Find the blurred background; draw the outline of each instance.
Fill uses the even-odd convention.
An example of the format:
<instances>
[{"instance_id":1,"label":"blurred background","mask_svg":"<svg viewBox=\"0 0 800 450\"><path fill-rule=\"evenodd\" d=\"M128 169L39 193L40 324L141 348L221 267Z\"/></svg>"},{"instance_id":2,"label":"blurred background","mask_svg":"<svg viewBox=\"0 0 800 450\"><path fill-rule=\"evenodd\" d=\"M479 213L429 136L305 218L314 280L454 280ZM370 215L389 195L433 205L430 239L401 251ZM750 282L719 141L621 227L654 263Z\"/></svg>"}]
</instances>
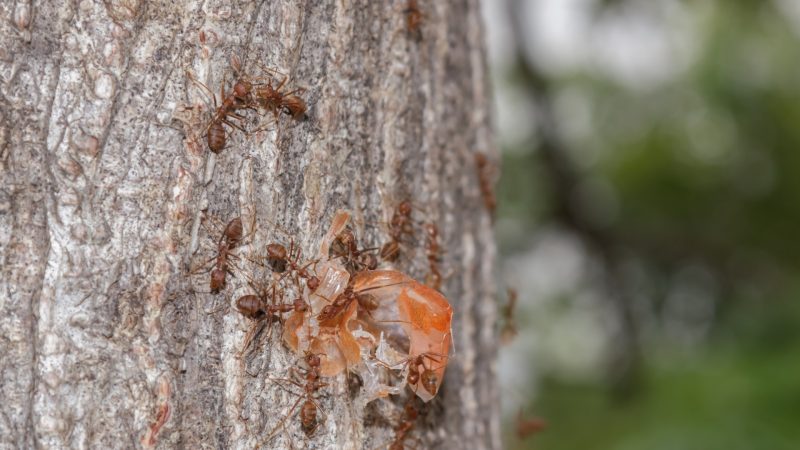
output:
<instances>
[{"instance_id":1,"label":"blurred background","mask_svg":"<svg viewBox=\"0 0 800 450\"><path fill-rule=\"evenodd\" d=\"M485 0L484 5L496 105L493 117L502 151L496 228L501 249L499 280L519 293L515 309L498 324L505 338L499 365L507 449L800 449L800 198L800 0ZM531 433L524 439L517 433L520 425ZM537 433L537 417L548 425Z\"/></svg>"}]
</instances>

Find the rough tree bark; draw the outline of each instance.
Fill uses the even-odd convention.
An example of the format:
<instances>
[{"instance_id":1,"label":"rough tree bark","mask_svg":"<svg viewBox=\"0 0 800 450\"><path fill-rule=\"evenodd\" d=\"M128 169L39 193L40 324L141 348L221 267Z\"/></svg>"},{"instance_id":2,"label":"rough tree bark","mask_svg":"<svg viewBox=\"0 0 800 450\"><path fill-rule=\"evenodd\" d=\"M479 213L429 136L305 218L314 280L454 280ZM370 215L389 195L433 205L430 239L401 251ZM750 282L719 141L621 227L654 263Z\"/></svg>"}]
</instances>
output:
<instances>
[{"instance_id":1,"label":"rough tree bark","mask_svg":"<svg viewBox=\"0 0 800 450\"><path fill-rule=\"evenodd\" d=\"M296 362L273 332L246 363L247 374L237 358L249 324L229 304L248 287L239 276L219 295L206 294L208 277L187 277L187 266L210 256L206 249L192 249L192 235L211 243L205 228L196 228L201 213L226 221L238 215L256 227L246 251L255 251L271 239L289 240L277 228L288 230L307 254L313 254L337 208L352 211L359 234L370 245L386 240L385 221L397 202L410 197L424 218L439 225L444 245L443 272L449 274L442 289L454 306L454 351L442 390L415 432L419 448L496 448L500 447L494 367L496 345L491 218L482 206L473 152L495 153L488 124L489 99L479 1L420 2L424 15L419 40L405 32L404 2L361 1L163 2L125 0L36 3L26 0L0 3L0 174L0 248L3 260L0 287L1 448L251 448L271 431L297 399L272 381ZM257 61L291 75L296 84L305 87L310 117L302 123L283 120L280 133L232 134L227 148L215 157L173 118L186 105L199 103L202 93L186 79L187 69L214 88L231 75L230 56L238 55L251 70ZM310 439L305 437L294 417L268 447L381 448L392 440L392 418L402 407L388 402L362 410L353 401L346 377L340 375L323 390L320 403L327 417ZM410 248L399 268L424 281L426 270L423 249Z\"/></svg>"}]
</instances>

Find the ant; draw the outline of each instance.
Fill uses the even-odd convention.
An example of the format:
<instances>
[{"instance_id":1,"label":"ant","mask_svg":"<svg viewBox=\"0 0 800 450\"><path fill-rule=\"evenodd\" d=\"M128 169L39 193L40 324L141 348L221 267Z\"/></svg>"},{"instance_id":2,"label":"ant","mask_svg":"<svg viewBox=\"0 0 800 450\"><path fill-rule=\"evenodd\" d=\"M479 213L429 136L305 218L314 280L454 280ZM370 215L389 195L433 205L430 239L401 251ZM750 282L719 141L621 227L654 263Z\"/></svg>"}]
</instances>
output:
<instances>
[{"instance_id":1,"label":"ant","mask_svg":"<svg viewBox=\"0 0 800 450\"><path fill-rule=\"evenodd\" d=\"M412 356L391 366L378 360L378 363L390 369L396 368L399 364L402 367L408 367L408 373L406 376L406 384L410 386L418 386L420 382L424 389L433 396L437 394L440 383L439 377L436 373L436 369L428 367L425 362L426 358L431 361L438 361L438 357L448 358L444 355L439 355L429 352L425 352L416 356ZM416 387L414 391L416 394Z\"/></svg>"},{"instance_id":2,"label":"ant","mask_svg":"<svg viewBox=\"0 0 800 450\"><path fill-rule=\"evenodd\" d=\"M425 365L425 359L434 360L430 353L423 353L409 360L410 363L409 372L407 376L407 383L411 385L417 385L418 382L421 382L424 389L432 395L437 393L440 382L439 377L436 375L435 370L430 368ZM420 366L424 369L421 373L419 370Z\"/></svg>"},{"instance_id":3,"label":"ant","mask_svg":"<svg viewBox=\"0 0 800 450\"><path fill-rule=\"evenodd\" d=\"M243 231L241 219L237 217L229 222L225 227L221 236L216 245L217 254L213 257L202 264L200 268L212 260L215 261L211 272L209 285L211 293L217 293L225 287L227 274L232 273L230 268L231 264L230 260L236 256L230 252L240 244L243 236Z\"/></svg>"},{"instance_id":4,"label":"ant","mask_svg":"<svg viewBox=\"0 0 800 450\"><path fill-rule=\"evenodd\" d=\"M288 252L282 244L272 243L267 245L267 263L274 272L281 274L288 274L295 273L298 278L305 280L310 292L316 291L322 281L316 275L312 274L308 271L308 267L316 264L317 261L313 261L303 266L298 263L301 255L299 247L295 247L294 242L291 240Z\"/></svg>"},{"instance_id":5,"label":"ant","mask_svg":"<svg viewBox=\"0 0 800 450\"><path fill-rule=\"evenodd\" d=\"M251 282L248 283L257 291L257 294L249 294L239 297L236 302L236 308L242 315L250 319L260 322L267 318L266 328L271 325L273 318L277 317L281 320L280 315L286 313L294 311L294 312L305 313L309 308L308 304L300 297L295 298L291 303L282 303L283 292L277 293L274 283L272 286L272 293L269 295L266 288L259 289ZM263 326L254 326L247 334L244 340L243 348L243 352L248 349L252 340L263 328ZM280 295L281 303L277 300Z\"/></svg>"},{"instance_id":6,"label":"ant","mask_svg":"<svg viewBox=\"0 0 800 450\"><path fill-rule=\"evenodd\" d=\"M414 232L411 216L413 209L410 201L404 200L396 207L389 224L389 229L390 241L383 245L380 254L382 259L390 261L394 261L399 257L400 243L403 236L406 235L413 238Z\"/></svg>"},{"instance_id":7,"label":"ant","mask_svg":"<svg viewBox=\"0 0 800 450\"><path fill-rule=\"evenodd\" d=\"M409 34L419 39L421 38L421 26L424 16L418 5L417 0L408 0L406 7L403 11L406 16L406 27Z\"/></svg>"},{"instance_id":8,"label":"ant","mask_svg":"<svg viewBox=\"0 0 800 450\"><path fill-rule=\"evenodd\" d=\"M211 89L200 81L194 78L190 71L187 74L192 81L203 88L209 93L214 105L216 111L210 120L204 132L206 135L208 147L214 153L219 153L225 148L227 136L227 132L224 125L246 132L241 126L229 120L234 119L238 121L244 120L244 117L235 112L239 109L250 108L252 102L250 99L253 88L253 84L240 77L235 83L229 95L226 95L223 81L220 86L220 105L217 107L217 100L216 96Z\"/></svg>"},{"instance_id":9,"label":"ant","mask_svg":"<svg viewBox=\"0 0 800 450\"><path fill-rule=\"evenodd\" d=\"M427 223L423 227L427 235L426 244L426 255L429 263L429 267L431 272L428 278L428 284L434 289L439 290L441 285L442 276L438 266L440 259L441 248L439 244L438 235L438 229L436 225L431 223Z\"/></svg>"},{"instance_id":10,"label":"ant","mask_svg":"<svg viewBox=\"0 0 800 450\"><path fill-rule=\"evenodd\" d=\"M479 180L479 185L485 208L494 216L497 207L497 203L491 178L493 169L486 155L478 151L475 155L475 162L477 167Z\"/></svg>"},{"instance_id":11,"label":"ant","mask_svg":"<svg viewBox=\"0 0 800 450\"><path fill-rule=\"evenodd\" d=\"M358 245L355 236L351 230L346 228L339 233L331 244L329 251L329 256L340 257L343 259L345 268L351 275L364 270L375 270L379 264L376 256L370 252L378 248L357 249Z\"/></svg>"},{"instance_id":12,"label":"ant","mask_svg":"<svg viewBox=\"0 0 800 450\"><path fill-rule=\"evenodd\" d=\"M302 313L308 311L308 304L300 297L296 298L292 303L267 303L268 296L263 293L258 295L250 294L242 296L236 301L237 310L246 317L256 320L260 320L266 316L271 317L280 314L294 311ZM274 285L272 297L273 301L277 298Z\"/></svg>"},{"instance_id":13,"label":"ant","mask_svg":"<svg viewBox=\"0 0 800 450\"><path fill-rule=\"evenodd\" d=\"M296 120L304 119L307 106L304 100L296 94L305 92L305 88L298 88L288 92L282 92L283 89L289 79L288 75L283 74L277 71L262 66L262 70L269 74L269 81L265 84L257 85L254 90L255 103L265 109L272 112L276 119L277 119L280 112L284 112ZM276 87L272 86L273 74L284 75Z\"/></svg>"},{"instance_id":14,"label":"ant","mask_svg":"<svg viewBox=\"0 0 800 450\"><path fill-rule=\"evenodd\" d=\"M338 296L333 302L323 307L317 316L317 320L322 323L332 320L338 316L341 312L345 311L352 302L356 301L361 309L365 311L369 314L376 310L379 306L378 300L372 295L368 293L356 293L351 286L348 286L343 293Z\"/></svg>"},{"instance_id":15,"label":"ant","mask_svg":"<svg viewBox=\"0 0 800 450\"><path fill-rule=\"evenodd\" d=\"M320 423L317 419L317 409L324 414L324 412L316 401L314 397L319 389L328 385L320 380L321 376L321 360L319 354L307 353L304 359L308 367L305 371L305 384L298 383L297 381L290 379L283 379L301 388L304 392L292 406L286 416L281 420L265 442L266 443L274 436L276 431L281 427L287 418L291 416L294 410L302 399L303 403L300 409L300 418L302 429L308 437L316 430Z\"/></svg>"},{"instance_id":16,"label":"ant","mask_svg":"<svg viewBox=\"0 0 800 450\"><path fill-rule=\"evenodd\" d=\"M505 323L501 331L501 339L504 343L508 343L516 336L517 332L516 322L514 318L514 315L518 298L518 294L515 288L507 288L508 302L504 308L502 314Z\"/></svg>"},{"instance_id":17,"label":"ant","mask_svg":"<svg viewBox=\"0 0 800 450\"><path fill-rule=\"evenodd\" d=\"M394 428L395 434L395 439L389 447L389 450L404 450L404 442L412 430L419 415L419 411L414 405L414 397L410 397L406 404L399 424Z\"/></svg>"}]
</instances>

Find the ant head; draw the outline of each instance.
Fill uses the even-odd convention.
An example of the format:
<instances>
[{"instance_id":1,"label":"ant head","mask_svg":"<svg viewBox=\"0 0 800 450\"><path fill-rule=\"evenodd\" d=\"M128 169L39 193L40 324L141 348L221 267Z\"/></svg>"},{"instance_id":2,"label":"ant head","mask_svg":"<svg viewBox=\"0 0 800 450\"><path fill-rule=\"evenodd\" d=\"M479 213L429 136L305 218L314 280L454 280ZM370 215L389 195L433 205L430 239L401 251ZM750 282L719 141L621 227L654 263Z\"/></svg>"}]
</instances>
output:
<instances>
[{"instance_id":1,"label":"ant head","mask_svg":"<svg viewBox=\"0 0 800 450\"><path fill-rule=\"evenodd\" d=\"M234 95L237 99L241 100L246 99L248 95L252 92L252 84L248 81L242 80L238 80L234 85L233 89Z\"/></svg>"},{"instance_id":2,"label":"ant head","mask_svg":"<svg viewBox=\"0 0 800 450\"><path fill-rule=\"evenodd\" d=\"M314 367L319 367L321 363L321 359L320 359L319 355L311 353L306 356L306 361L309 366Z\"/></svg>"},{"instance_id":3,"label":"ant head","mask_svg":"<svg viewBox=\"0 0 800 450\"><path fill-rule=\"evenodd\" d=\"M405 216L409 216L412 212L412 206L410 201L407 200L403 200L398 206L398 212L403 215Z\"/></svg>"}]
</instances>

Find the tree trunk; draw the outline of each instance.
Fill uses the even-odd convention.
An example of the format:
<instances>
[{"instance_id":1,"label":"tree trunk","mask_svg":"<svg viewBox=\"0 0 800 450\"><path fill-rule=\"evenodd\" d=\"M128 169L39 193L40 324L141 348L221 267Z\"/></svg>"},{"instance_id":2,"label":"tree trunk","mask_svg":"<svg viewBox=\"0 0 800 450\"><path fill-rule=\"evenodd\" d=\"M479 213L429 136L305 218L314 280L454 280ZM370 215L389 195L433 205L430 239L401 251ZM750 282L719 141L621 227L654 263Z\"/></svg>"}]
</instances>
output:
<instances>
[{"instance_id":1,"label":"tree trunk","mask_svg":"<svg viewBox=\"0 0 800 450\"><path fill-rule=\"evenodd\" d=\"M250 323L230 305L250 289L240 270L220 294L208 294L208 275L189 270L211 256L219 234L199 225L201 216L227 221L241 215L250 244L238 250L255 253L268 242L292 240L312 256L337 209L351 210L358 235L367 245L379 245L387 239L386 221L400 200L411 199L417 220L438 224L443 247L443 291L454 308L452 355L442 389L413 429L417 448L499 448L500 442L494 367L496 344L493 263L495 253L490 214L483 206L474 159L476 151L496 156L488 123L489 93L478 1L422 2L419 34L407 31L405 4L364 0L240 2L149 2L129 0L0 4L1 123L0 136L0 249L3 257L0 302L2 397L0 448L253 448L277 428L298 397L279 381L299 359L282 345L279 329L262 340L244 363L238 358ZM284 116L277 127L247 135L233 129L225 150L215 156L207 150L203 133L211 105L201 109L203 91L186 76L188 70L216 91L224 79L231 88L231 55L238 55L247 71L260 74L257 62L290 75L292 86L304 86L309 118L299 122ZM341 374L319 392L323 421L309 438L301 431L296 407L265 448L385 448L392 441L402 402L379 400L365 408L352 400L355 387ZM397 268L423 282L429 272L421 235L418 246L406 246Z\"/></svg>"}]
</instances>

